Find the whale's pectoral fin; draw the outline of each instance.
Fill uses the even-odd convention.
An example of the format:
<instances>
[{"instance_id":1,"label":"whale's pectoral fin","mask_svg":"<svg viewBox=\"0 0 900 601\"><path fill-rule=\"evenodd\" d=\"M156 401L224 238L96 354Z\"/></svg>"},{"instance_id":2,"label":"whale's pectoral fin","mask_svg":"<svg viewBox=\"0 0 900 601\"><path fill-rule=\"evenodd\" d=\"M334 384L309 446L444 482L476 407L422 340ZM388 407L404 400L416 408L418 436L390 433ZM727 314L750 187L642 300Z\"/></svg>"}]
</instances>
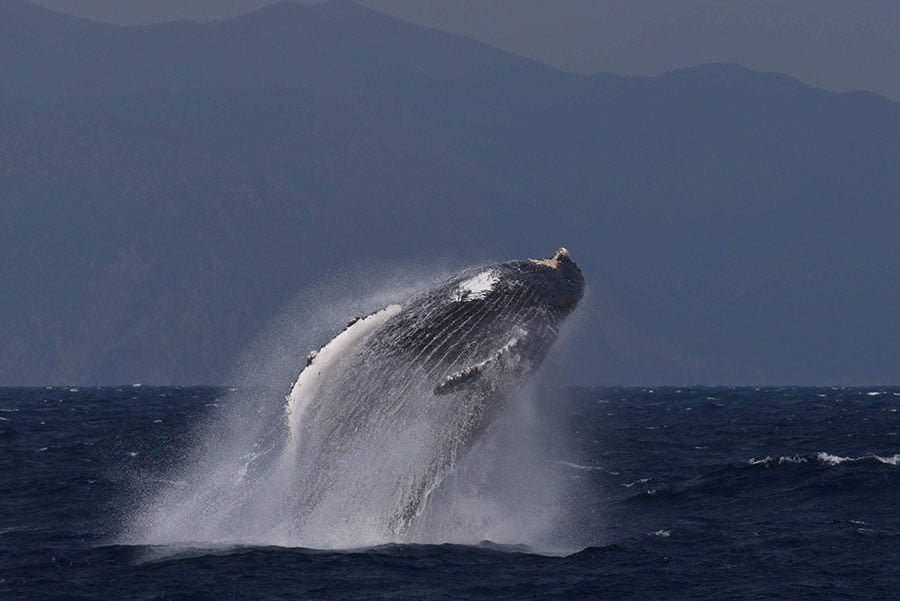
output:
<instances>
[{"instance_id":1,"label":"whale's pectoral fin","mask_svg":"<svg viewBox=\"0 0 900 601\"><path fill-rule=\"evenodd\" d=\"M322 347L317 350L313 350L308 353L305 366L308 367L314 364L320 354L337 340L342 337L344 337L356 330L362 330L364 322L368 321L375 316L390 310L395 306L388 306L364 316L354 316L348 319L342 331Z\"/></svg>"},{"instance_id":2,"label":"whale's pectoral fin","mask_svg":"<svg viewBox=\"0 0 900 601\"><path fill-rule=\"evenodd\" d=\"M495 386L500 378L494 377L498 375L519 375L527 371L526 362L523 358L522 348L527 344L528 332L522 328L518 328L513 337L505 344L490 355L487 359L446 376L435 388L433 392L437 395L450 394L467 387ZM484 377L489 373L492 377Z\"/></svg>"}]
</instances>

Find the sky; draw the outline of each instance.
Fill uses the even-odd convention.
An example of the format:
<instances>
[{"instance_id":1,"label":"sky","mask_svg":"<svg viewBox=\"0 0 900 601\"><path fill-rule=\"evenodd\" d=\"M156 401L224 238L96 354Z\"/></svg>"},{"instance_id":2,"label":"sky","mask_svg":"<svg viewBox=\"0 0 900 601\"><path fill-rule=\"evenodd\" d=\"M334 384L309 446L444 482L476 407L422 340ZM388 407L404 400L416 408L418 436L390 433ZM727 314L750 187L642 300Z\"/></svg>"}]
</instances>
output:
<instances>
[{"instance_id":1,"label":"sky","mask_svg":"<svg viewBox=\"0 0 900 601\"><path fill-rule=\"evenodd\" d=\"M896 75L900 57L900 0L611 0L379 0L363 0L359 3L412 22L477 39L490 44L576 73L608 72L627 75L654 75L674 69L710 62L735 62L754 69L786 73L814 85L836 91L866 89L900 101L900 79ZM269 4L272 0L33 0L38 4L77 16L123 24L150 23L182 19L206 20L233 16Z\"/></svg>"}]
</instances>

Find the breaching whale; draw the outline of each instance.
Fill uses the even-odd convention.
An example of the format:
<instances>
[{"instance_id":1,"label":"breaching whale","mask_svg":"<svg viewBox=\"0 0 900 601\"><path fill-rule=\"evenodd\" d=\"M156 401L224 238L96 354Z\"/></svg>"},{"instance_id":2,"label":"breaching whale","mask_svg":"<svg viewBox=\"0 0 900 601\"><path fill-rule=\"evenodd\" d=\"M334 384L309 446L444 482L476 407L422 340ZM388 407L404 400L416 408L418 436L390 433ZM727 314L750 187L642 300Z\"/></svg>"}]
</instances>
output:
<instances>
[{"instance_id":1,"label":"breaching whale","mask_svg":"<svg viewBox=\"0 0 900 601\"><path fill-rule=\"evenodd\" d=\"M297 467L306 471L299 494L300 524L323 524L315 515L340 506L342 516L355 516L356 526L379 529L398 539L403 536L423 512L428 499L524 381L539 367L558 336L561 323L576 307L584 292L584 276L563 247L550 258L518 260L466 269L413 298L350 321L344 330L319 350L311 352L286 401L290 439L301 461Z\"/></svg>"}]
</instances>

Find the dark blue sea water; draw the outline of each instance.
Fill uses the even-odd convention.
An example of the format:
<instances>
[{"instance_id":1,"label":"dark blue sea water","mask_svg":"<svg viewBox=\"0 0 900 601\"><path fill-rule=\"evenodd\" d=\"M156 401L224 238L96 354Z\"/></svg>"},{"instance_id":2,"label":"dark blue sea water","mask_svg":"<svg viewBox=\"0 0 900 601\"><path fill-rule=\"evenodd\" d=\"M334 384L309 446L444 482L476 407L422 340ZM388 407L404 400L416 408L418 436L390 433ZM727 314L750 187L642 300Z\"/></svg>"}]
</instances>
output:
<instances>
[{"instance_id":1,"label":"dark blue sea water","mask_svg":"<svg viewBox=\"0 0 900 601\"><path fill-rule=\"evenodd\" d=\"M900 588L900 388L792 388L610 388L541 391L538 412L551 431L566 435L565 456L547 456L577 493L568 506L567 526L573 549L568 554L548 554L524 545L396 545L341 552L279 547L224 547L174 550L120 543L124 518L143 502L148 473L163 477L182 460L193 440L189 432L228 402L222 390L208 388L0 388L0 599L744 599L899 599Z\"/></svg>"}]
</instances>

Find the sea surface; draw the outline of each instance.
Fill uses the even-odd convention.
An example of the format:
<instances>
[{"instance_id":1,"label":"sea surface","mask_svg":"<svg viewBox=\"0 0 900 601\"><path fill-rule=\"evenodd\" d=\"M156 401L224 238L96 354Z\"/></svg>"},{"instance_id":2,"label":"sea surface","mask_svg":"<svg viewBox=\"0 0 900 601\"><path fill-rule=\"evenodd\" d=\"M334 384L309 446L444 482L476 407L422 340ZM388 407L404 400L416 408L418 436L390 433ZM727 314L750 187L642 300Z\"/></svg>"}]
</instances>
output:
<instances>
[{"instance_id":1,"label":"sea surface","mask_svg":"<svg viewBox=\"0 0 900 601\"><path fill-rule=\"evenodd\" d=\"M550 551L522 544L392 545L335 551L273 546L204 545L175 549L124 542L122 526L143 501L156 476L163 481L194 444L193 431L229 403L227 391L214 388L126 386L103 388L0 388L0 599L455 599L900 599L900 388L607 388L541 389L537 400L538 412L555 436L564 436L563 451L544 457L571 491L563 537L569 537L571 549Z\"/></svg>"}]
</instances>

